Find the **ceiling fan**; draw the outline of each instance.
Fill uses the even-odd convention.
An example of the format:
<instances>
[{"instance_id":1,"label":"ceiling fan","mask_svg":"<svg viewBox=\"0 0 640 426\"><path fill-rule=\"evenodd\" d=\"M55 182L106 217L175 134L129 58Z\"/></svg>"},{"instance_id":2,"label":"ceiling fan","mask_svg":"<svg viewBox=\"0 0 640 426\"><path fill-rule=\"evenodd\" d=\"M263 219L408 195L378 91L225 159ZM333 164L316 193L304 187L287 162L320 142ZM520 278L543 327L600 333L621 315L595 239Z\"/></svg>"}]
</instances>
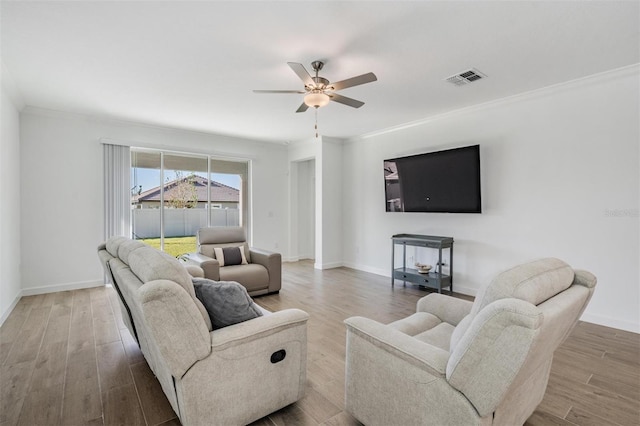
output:
<instances>
[{"instance_id":1,"label":"ceiling fan","mask_svg":"<svg viewBox=\"0 0 640 426\"><path fill-rule=\"evenodd\" d=\"M311 76L302 64L293 62L288 62L289 67L293 70L304 83L304 90L254 90L254 93L284 93L305 94L303 102L297 110L297 113L304 112L310 107L318 108L326 105L331 101L337 102L355 108L361 107L365 103L336 93L336 91L359 85L376 81L377 77L371 72L333 83L317 74L323 67L325 62L319 61L315 61L310 64L315 72L315 77Z\"/></svg>"}]
</instances>

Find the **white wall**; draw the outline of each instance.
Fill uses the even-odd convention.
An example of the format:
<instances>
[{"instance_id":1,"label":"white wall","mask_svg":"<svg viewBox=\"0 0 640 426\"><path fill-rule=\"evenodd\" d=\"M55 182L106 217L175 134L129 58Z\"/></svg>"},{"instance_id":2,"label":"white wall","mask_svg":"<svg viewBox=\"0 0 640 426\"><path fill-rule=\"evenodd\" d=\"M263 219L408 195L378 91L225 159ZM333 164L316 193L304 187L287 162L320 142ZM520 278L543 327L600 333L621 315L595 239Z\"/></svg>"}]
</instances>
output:
<instances>
[{"instance_id":1,"label":"white wall","mask_svg":"<svg viewBox=\"0 0 640 426\"><path fill-rule=\"evenodd\" d=\"M459 291L471 294L502 270L515 264L536 258L551 256L563 259L576 268L588 269L598 277L598 286L583 319L640 333L639 236L639 131L639 70L638 66L445 115L410 126L351 141L344 146L344 195L343 199L344 259L346 265L390 276L391 236L397 232L454 236L454 287ZM385 213L382 159L480 143L481 154L483 214L468 214ZM418 260L434 261L425 254L416 253Z\"/></svg>"},{"instance_id":2,"label":"white wall","mask_svg":"<svg viewBox=\"0 0 640 426\"><path fill-rule=\"evenodd\" d=\"M18 109L20 100L16 99L16 95L11 77L7 73L6 69L2 67L2 82L0 86L0 215L0 324L2 324L19 299L21 290L20 285L21 281L20 270L21 255L20 250L21 245L20 234L20 150L19 115Z\"/></svg>"},{"instance_id":3,"label":"white wall","mask_svg":"<svg viewBox=\"0 0 640 426\"><path fill-rule=\"evenodd\" d=\"M297 209L297 230L295 237L297 238L298 254L299 259L315 259L315 160L307 160L294 163L297 167L298 177L296 181L298 186L297 189L298 198Z\"/></svg>"},{"instance_id":4,"label":"white wall","mask_svg":"<svg viewBox=\"0 0 640 426\"><path fill-rule=\"evenodd\" d=\"M321 174L316 176L322 178L322 186L317 188L321 195L321 205L315 209L322 212L322 258L318 260L318 246L316 242L316 268L323 269L343 266L343 248L342 231L343 225L341 208L342 204L343 179L342 170L342 160L343 141L334 138L322 137L320 166Z\"/></svg>"},{"instance_id":5,"label":"white wall","mask_svg":"<svg viewBox=\"0 0 640 426\"><path fill-rule=\"evenodd\" d=\"M285 146L221 136L113 121L27 108L20 116L21 161L22 267L22 286L24 294L36 293L101 284L103 274L96 250L103 237L103 166L101 138L130 142L134 145L231 156L251 159L253 180L252 195L252 212L253 246L274 250L277 245L286 247L288 215L287 208L287 151Z\"/></svg>"}]
</instances>

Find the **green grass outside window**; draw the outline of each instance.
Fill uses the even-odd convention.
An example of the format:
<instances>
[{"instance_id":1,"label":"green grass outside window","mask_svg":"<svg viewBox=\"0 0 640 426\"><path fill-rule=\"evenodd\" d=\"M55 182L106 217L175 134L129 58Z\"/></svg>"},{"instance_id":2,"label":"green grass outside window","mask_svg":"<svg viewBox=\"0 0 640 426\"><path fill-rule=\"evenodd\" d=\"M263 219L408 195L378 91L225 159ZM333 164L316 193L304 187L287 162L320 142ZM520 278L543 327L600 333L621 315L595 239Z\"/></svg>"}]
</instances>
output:
<instances>
[{"instance_id":1,"label":"green grass outside window","mask_svg":"<svg viewBox=\"0 0 640 426\"><path fill-rule=\"evenodd\" d=\"M173 237L164 239L164 251L172 256L177 257L183 254L194 252L196 252L196 236L190 236L186 237ZM154 238L150 239L142 239L141 241L155 248L160 249L160 238Z\"/></svg>"}]
</instances>

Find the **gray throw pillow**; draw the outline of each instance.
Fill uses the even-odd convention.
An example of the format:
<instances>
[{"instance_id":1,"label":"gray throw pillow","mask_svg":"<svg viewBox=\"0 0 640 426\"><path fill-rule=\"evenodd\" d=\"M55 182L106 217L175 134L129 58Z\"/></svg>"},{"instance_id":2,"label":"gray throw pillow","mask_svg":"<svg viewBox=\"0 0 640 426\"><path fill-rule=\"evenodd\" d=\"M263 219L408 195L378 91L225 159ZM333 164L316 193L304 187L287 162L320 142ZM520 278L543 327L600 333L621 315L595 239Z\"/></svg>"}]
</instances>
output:
<instances>
[{"instance_id":1,"label":"gray throw pillow","mask_svg":"<svg viewBox=\"0 0 640 426\"><path fill-rule=\"evenodd\" d=\"M192 280L197 298L203 303L210 317L212 324L214 330L262 316L262 312L248 294L246 288L237 282L215 281L203 278L193 278Z\"/></svg>"}]
</instances>

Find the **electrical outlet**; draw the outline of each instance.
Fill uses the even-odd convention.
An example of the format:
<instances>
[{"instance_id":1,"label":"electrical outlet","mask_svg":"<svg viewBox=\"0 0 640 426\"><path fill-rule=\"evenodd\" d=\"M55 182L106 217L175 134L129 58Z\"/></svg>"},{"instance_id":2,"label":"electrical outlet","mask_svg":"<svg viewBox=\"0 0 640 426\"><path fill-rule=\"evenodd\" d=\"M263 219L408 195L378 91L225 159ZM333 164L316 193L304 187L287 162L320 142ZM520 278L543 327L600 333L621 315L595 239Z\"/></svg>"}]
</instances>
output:
<instances>
[{"instance_id":1,"label":"electrical outlet","mask_svg":"<svg viewBox=\"0 0 640 426\"><path fill-rule=\"evenodd\" d=\"M414 256L408 256L407 259L408 259L408 263L412 265L414 264Z\"/></svg>"}]
</instances>

